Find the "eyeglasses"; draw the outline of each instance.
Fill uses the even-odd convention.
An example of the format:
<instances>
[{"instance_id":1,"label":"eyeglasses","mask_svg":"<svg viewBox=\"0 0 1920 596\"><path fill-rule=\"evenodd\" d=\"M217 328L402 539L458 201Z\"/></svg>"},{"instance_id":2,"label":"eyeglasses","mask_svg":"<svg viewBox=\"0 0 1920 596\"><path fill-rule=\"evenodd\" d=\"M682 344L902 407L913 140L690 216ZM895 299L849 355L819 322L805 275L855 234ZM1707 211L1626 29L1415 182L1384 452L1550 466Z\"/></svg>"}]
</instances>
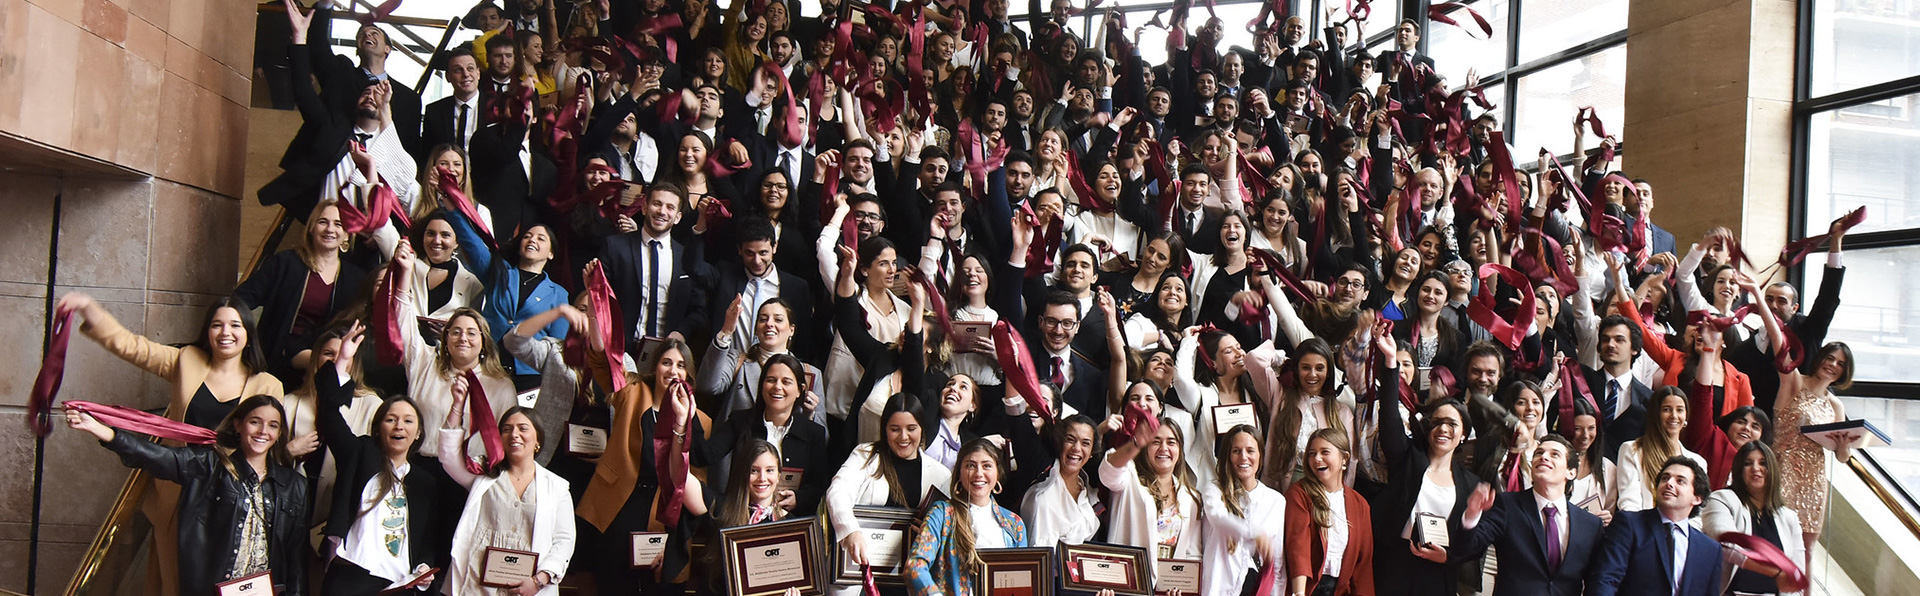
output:
<instances>
[{"instance_id":1,"label":"eyeglasses","mask_svg":"<svg viewBox=\"0 0 1920 596\"><path fill-rule=\"evenodd\" d=\"M1043 317L1040 322L1042 327L1048 329L1057 329L1070 331L1077 328L1080 324L1080 321L1059 319L1048 317Z\"/></svg>"},{"instance_id":2,"label":"eyeglasses","mask_svg":"<svg viewBox=\"0 0 1920 596\"><path fill-rule=\"evenodd\" d=\"M1365 280L1345 279L1333 281L1335 286L1355 290L1365 287Z\"/></svg>"},{"instance_id":3,"label":"eyeglasses","mask_svg":"<svg viewBox=\"0 0 1920 596\"><path fill-rule=\"evenodd\" d=\"M884 220L880 214L872 212L855 212L851 215L858 221L877 222Z\"/></svg>"}]
</instances>

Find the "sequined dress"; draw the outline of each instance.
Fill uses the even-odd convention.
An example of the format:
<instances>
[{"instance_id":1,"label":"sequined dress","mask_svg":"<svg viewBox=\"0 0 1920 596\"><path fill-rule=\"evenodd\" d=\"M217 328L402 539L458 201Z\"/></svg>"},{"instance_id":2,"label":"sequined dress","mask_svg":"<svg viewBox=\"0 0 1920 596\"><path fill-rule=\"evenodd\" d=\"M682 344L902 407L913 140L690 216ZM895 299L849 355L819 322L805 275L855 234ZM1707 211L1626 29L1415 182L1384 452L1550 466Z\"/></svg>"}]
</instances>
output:
<instances>
[{"instance_id":1,"label":"sequined dress","mask_svg":"<svg viewBox=\"0 0 1920 596\"><path fill-rule=\"evenodd\" d=\"M1802 390L1790 401L1776 406L1776 442L1784 503L1798 513L1803 533L1819 534L1824 521L1829 489L1826 450L1799 433L1800 426L1834 422L1836 415L1829 394L1816 394Z\"/></svg>"}]
</instances>

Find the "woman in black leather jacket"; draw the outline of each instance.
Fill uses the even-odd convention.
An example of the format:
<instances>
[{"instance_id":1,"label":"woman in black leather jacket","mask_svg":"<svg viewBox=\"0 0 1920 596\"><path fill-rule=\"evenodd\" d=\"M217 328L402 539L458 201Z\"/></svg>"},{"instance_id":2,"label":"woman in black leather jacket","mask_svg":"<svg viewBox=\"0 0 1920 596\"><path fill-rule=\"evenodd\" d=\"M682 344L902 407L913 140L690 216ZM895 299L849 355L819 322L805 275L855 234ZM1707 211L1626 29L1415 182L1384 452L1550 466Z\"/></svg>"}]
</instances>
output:
<instances>
[{"instance_id":1,"label":"woman in black leather jacket","mask_svg":"<svg viewBox=\"0 0 1920 596\"><path fill-rule=\"evenodd\" d=\"M180 484L178 549L182 595L188 596L214 596L220 583L269 572L277 596L301 596L305 589L307 484L294 467L286 447L285 412L278 400L265 394L245 398L216 429L217 439L212 446L169 447L106 426L80 410L67 409L68 426L93 433L105 446L119 454L125 466L145 470L158 479Z\"/></svg>"}]
</instances>

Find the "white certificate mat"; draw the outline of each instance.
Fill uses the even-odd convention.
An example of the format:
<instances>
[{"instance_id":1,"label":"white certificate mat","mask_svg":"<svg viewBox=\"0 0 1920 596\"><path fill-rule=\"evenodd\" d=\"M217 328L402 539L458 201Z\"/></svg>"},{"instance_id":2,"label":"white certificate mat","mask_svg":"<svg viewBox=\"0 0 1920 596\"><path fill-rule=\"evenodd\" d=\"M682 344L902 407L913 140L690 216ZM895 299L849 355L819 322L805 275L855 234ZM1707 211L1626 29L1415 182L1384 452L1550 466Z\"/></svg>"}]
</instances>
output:
<instances>
[{"instance_id":1,"label":"white certificate mat","mask_svg":"<svg viewBox=\"0 0 1920 596\"><path fill-rule=\"evenodd\" d=\"M577 455L597 456L605 453L608 430L601 428L568 423L568 452Z\"/></svg>"},{"instance_id":2,"label":"white certificate mat","mask_svg":"<svg viewBox=\"0 0 1920 596\"><path fill-rule=\"evenodd\" d=\"M1450 545L1448 524L1446 518L1432 513L1417 513L1416 518L1416 534L1420 543L1428 544L1440 548L1445 548Z\"/></svg>"},{"instance_id":3,"label":"white certificate mat","mask_svg":"<svg viewBox=\"0 0 1920 596\"><path fill-rule=\"evenodd\" d=\"M273 596L274 592L270 572L262 572L256 574L217 584L217 596Z\"/></svg>"},{"instance_id":4,"label":"white certificate mat","mask_svg":"<svg viewBox=\"0 0 1920 596\"><path fill-rule=\"evenodd\" d=\"M1236 404L1232 405L1215 406L1211 411L1214 421L1214 431L1216 435L1224 434L1236 426L1246 425L1258 428L1258 421L1253 404Z\"/></svg>"},{"instance_id":5,"label":"white certificate mat","mask_svg":"<svg viewBox=\"0 0 1920 596\"><path fill-rule=\"evenodd\" d=\"M1081 580L1087 583L1115 586L1130 586L1133 582L1133 568L1130 562L1121 560L1094 558L1082 558L1079 564Z\"/></svg>"},{"instance_id":6,"label":"white certificate mat","mask_svg":"<svg viewBox=\"0 0 1920 596\"><path fill-rule=\"evenodd\" d=\"M806 562L803 542L797 538L790 541L744 547L741 551L741 567L744 571L745 587L750 590L761 587L805 581L806 577Z\"/></svg>"},{"instance_id":7,"label":"white certificate mat","mask_svg":"<svg viewBox=\"0 0 1920 596\"><path fill-rule=\"evenodd\" d=\"M1198 560L1162 558L1157 561L1157 570L1154 585L1157 592L1165 592L1171 590L1178 590L1185 594L1197 594L1202 590L1200 582L1202 563Z\"/></svg>"},{"instance_id":8,"label":"white certificate mat","mask_svg":"<svg viewBox=\"0 0 1920 596\"><path fill-rule=\"evenodd\" d=\"M884 569L890 570L903 564L907 541L906 532L894 529L867 528L860 530L866 534L866 554L870 566L877 571Z\"/></svg>"},{"instance_id":9,"label":"white certificate mat","mask_svg":"<svg viewBox=\"0 0 1920 596\"><path fill-rule=\"evenodd\" d=\"M657 567L661 562L668 543L668 534L651 532L631 532L631 563L634 568L650 568Z\"/></svg>"},{"instance_id":10,"label":"white certificate mat","mask_svg":"<svg viewBox=\"0 0 1920 596\"><path fill-rule=\"evenodd\" d=\"M481 569L481 585L493 587L514 587L519 585L520 581L532 576L537 569L538 555L533 552L487 547Z\"/></svg>"}]
</instances>

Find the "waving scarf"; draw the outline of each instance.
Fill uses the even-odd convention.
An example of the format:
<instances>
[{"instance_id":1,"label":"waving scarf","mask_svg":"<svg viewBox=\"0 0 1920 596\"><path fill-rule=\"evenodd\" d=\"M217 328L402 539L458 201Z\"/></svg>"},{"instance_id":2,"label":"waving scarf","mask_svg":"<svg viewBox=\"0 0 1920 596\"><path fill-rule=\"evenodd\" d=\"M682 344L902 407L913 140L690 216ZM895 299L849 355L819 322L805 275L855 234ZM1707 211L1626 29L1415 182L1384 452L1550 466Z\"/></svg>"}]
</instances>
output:
<instances>
[{"instance_id":1,"label":"waving scarf","mask_svg":"<svg viewBox=\"0 0 1920 596\"><path fill-rule=\"evenodd\" d=\"M480 217L474 205L461 188L456 175L448 169L441 169L437 180L439 188L445 200L456 211L467 219L489 248L498 251L498 245L489 228L491 224Z\"/></svg>"},{"instance_id":2,"label":"waving scarf","mask_svg":"<svg viewBox=\"0 0 1920 596\"><path fill-rule=\"evenodd\" d=\"M63 401L63 407L74 409L90 415L104 425L120 430L135 432L167 440L174 440L193 445L210 445L215 443L217 436L215 431L177 421L135 409L78 400Z\"/></svg>"},{"instance_id":3,"label":"waving scarf","mask_svg":"<svg viewBox=\"0 0 1920 596\"><path fill-rule=\"evenodd\" d=\"M1461 2L1454 1L1435 4L1428 7L1428 16L1429 20L1456 26L1467 32L1470 38L1473 30L1466 28L1447 14L1453 11L1462 9L1475 21L1483 35L1474 39L1489 39L1493 33L1492 27L1486 19L1467 5Z\"/></svg>"},{"instance_id":4,"label":"waving scarf","mask_svg":"<svg viewBox=\"0 0 1920 596\"><path fill-rule=\"evenodd\" d=\"M1788 243L1782 248L1777 264L1783 267L1790 267L1798 264L1819 247L1827 243L1830 239L1831 234L1823 234ZM1867 213L1866 207L1862 206L1848 213L1841 221L1841 232L1843 233L1864 222Z\"/></svg>"},{"instance_id":5,"label":"waving scarf","mask_svg":"<svg viewBox=\"0 0 1920 596\"><path fill-rule=\"evenodd\" d=\"M363 212L348 201L343 200L336 203L340 215L342 226L348 233L355 234L368 233L385 225L393 218L398 218L401 228L411 228L411 223L405 210L390 187L383 181L370 191L367 198L367 210Z\"/></svg>"},{"instance_id":6,"label":"waving scarf","mask_svg":"<svg viewBox=\"0 0 1920 596\"><path fill-rule=\"evenodd\" d=\"M605 359L605 366L611 372L612 386L607 389L608 393L617 393L625 387L625 376L622 372L621 355L625 354L624 334L616 331L616 326L609 323L624 320L615 294L610 285L601 262L596 259L588 263L584 281L588 297L587 315L591 323L591 332L600 337L604 349L597 354ZM569 333L563 345L563 357L569 365L577 368L587 366L589 357L595 354L591 347L587 329L577 329Z\"/></svg>"},{"instance_id":7,"label":"waving scarf","mask_svg":"<svg viewBox=\"0 0 1920 596\"><path fill-rule=\"evenodd\" d=\"M411 275L410 271L405 270L398 260L390 260L383 272L381 284L369 306L369 324L376 330L373 337L377 361L384 366L402 366L405 342L400 325L413 323L399 320L397 280L402 276Z\"/></svg>"},{"instance_id":8,"label":"waving scarf","mask_svg":"<svg viewBox=\"0 0 1920 596\"><path fill-rule=\"evenodd\" d=\"M1002 319L994 324L991 331L995 344L996 359L1008 383L1027 403L1029 411L1039 415L1046 420L1053 420L1055 416L1050 403L1044 398L1033 361L1025 342L1006 320Z\"/></svg>"},{"instance_id":9,"label":"waving scarf","mask_svg":"<svg viewBox=\"0 0 1920 596\"><path fill-rule=\"evenodd\" d=\"M461 458L469 472L475 475L481 475L492 469L504 459L504 448L498 426L498 422L478 376L472 369L464 373L468 386L468 401L470 413L470 426L477 426L476 432L480 436L484 451L484 462L477 461L468 454L469 442L462 442Z\"/></svg>"},{"instance_id":10,"label":"waving scarf","mask_svg":"<svg viewBox=\"0 0 1920 596\"><path fill-rule=\"evenodd\" d=\"M50 323L52 327L47 348L30 394L29 413L26 419L29 429L38 436L45 437L51 432L50 410L62 384L67 349L72 329L74 312L63 308L56 311Z\"/></svg>"},{"instance_id":11,"label":"waving scarf","mask_svg":"<svg viewBox=\"0 0 1920 596\"><path fill-rule=\"evenodd\" d=\"M927 307L935 313L935 320L942 333L942 337L952 337L951 316L943 296L927 273L917 268L913 268L908 271L910 282L921 285L926 295Z\"/></svg>"},{"instance_id":12,"label":"waving scarf","mask_svg":"<svg viewBox=\"0 0 1920 596\"><path fill-rule=\"evenodd\" d=\"M1483 283L1480 291L1468 305L1468 317L1487 331L1510 350L1518 350L1521 342L1528 334L1528 329L1533 317L1536 299L1531 282L1524 274L1508 267L1492 263L1482 264L1477 273L1477 277L1484 279L1495 277L1519 290L1524 297L1513 322L1500 316L1496 311L1496 283Z\"/></svg>"},{"instance_id":13,"label":"waving scarf","mask_svg":"<svg viewBox=\"0 0 1920 596\"><path fill-rule=\"evenodd\" d=\"M659 476L656 503L657 519L666 527L676 527L683 505L681 496L684 491L686 479L684 474L671 474L673 458L678 458L680 466L683 470L689 462L690 437L683 441L680 449L673 449L672 442L676 434L686 437L690 436L696 421L696 415L690 415L685 426L677 429L672 421L679 416L679 408L670 396L673 391L682 390L692 397L692 388L686 381L677 379L671 382L667 390L670 394L659 401L658 416L652 439L656 472Z\"/></svg>"}]
</instances>

